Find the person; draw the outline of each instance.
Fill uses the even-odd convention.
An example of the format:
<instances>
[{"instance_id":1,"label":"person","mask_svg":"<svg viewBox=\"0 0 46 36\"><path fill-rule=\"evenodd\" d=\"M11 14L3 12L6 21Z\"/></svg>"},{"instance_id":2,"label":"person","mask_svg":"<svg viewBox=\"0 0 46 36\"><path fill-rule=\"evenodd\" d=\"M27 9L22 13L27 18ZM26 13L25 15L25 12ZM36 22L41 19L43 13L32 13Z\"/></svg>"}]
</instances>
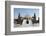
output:
<instances>
[{"instance_id":1,"label":"person","mask_svg":"<svg viewBox=\"0 0 46 36\"><path fill-rule=\"evenodd\" d=\"M29 24L28 17L26 23Z\"/></svg>"}]
</instances>

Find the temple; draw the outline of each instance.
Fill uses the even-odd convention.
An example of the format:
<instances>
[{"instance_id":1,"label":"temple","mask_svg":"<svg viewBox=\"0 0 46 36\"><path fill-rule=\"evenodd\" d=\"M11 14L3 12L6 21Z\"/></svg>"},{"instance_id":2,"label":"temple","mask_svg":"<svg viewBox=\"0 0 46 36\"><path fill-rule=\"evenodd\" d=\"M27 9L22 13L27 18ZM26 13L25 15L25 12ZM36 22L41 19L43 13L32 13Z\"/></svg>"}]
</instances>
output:
<instances>
[{"instance_id":1,"label":"temple","mask_svg":"<svg viewBox=\"0 0 46 36\"><path fill-rule=\"evenodd\" d=\"M28 24L29 22L28 19L30 20L31 19L33 25L34 23L39 23L39 17L38 17L38 20L36 20L36 14L34 13L34 16L32 16L32 19L31 18L30 19L28 17L24 17L24 18L23 17L20 17L20 13L19 12L18 19L14 19L14 23L22 25L23 20L26 19L27 20L26 23ZM22 19L23 18L23 19Z\"/></svg>"},{"instance_id":2,"label":"temple","mask_svg":"<svg viewBox=\"0 0 46 36\"><path fill-rule=\"evenodd\" d=\"M34 24L35 23L39 23L39 16L37 21L36 19L36 14L34 12L34 16L32 18L32 23Z\"/></svg>"},{"instance_id":3,"label":"temple","mask_svg":"<svg viewBox=\"0 0 46 36\"><path fill-rule=\"evenodd\" d=\"M19 12L18 19L14 19L14 23L21 24L22 24L23 21L20 16L20 14Z\"/></svg>"}]
</instances>

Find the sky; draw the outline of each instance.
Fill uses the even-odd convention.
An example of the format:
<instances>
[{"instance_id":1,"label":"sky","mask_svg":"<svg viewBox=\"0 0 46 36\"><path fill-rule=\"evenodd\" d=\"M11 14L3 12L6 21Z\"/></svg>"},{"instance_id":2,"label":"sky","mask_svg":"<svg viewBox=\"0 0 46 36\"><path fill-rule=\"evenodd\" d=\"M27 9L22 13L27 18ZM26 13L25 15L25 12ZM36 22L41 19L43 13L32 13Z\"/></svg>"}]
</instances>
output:
<instances>
[{"instance_id":1,"label":"sky","mask_svg":"<svg viewBox=\"0 0 46 36\"><path fill-rule=\"evenodd\" d=\"M34 16L34 12L36 15L37 16L39 16L39 9L35 9L29 8L14 8L14 16L18 16L20 12L20 16L26 16L26 15L30 16Z\"/></svg>"}]
</instances>

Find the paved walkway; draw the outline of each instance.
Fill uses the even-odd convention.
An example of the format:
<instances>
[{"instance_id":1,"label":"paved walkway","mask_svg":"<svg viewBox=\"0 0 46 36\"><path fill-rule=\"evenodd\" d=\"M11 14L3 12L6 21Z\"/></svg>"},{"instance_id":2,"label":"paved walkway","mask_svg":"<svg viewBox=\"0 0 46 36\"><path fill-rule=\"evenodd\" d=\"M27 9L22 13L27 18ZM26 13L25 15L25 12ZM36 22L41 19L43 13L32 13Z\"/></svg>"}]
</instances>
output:
<instances>
[{"instance_id":1,"label":"paved walkway","mask_svg":"<svg viewBox=\"0 0 46 36\"><path fill-rule=\"evenodd\" d=\"M18 24L13 25L16 27L27 27L38 26L39 24L38 23L33 25L31 20L29 20L28 19L29 23L28 25L26 22L27 21L25 18L22 23L22 25Z\"/></svg>"}]
</instances>

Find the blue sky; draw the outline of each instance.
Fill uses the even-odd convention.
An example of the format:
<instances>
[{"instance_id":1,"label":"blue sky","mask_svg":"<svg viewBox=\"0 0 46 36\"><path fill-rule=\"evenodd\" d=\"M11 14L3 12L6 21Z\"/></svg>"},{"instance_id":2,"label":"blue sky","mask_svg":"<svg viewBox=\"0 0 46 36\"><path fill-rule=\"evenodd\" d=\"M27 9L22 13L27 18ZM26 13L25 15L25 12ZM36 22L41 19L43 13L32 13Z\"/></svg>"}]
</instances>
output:
<instances>
[{"instance_id":1,"label":"blue sky","mask_svg":"<svg viewBox=\"0 0 46 36\"><path fill-rule=\"evenodd\" d=\"M35 9L29 8L14 8L14 16L18 16L19 12L21 16L27 16L25 15L33 16L35 12L36 16L39 16L39 9Z\"/></svg>"}]
</instances>

